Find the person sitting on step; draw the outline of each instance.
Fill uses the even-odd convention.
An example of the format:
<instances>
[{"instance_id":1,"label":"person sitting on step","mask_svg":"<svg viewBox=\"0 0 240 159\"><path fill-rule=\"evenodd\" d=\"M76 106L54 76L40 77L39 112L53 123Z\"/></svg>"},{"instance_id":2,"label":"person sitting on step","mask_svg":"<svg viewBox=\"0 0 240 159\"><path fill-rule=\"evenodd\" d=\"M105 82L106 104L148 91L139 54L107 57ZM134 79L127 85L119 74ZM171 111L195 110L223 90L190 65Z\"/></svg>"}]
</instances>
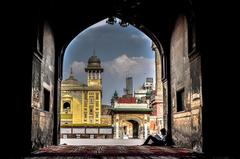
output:
<instances>
[{"instance_id":1,"label":"person sitting on step","mask_svg":"<svg viewBox=\"0 0 240 159\"><path fill-rule=\"evenodd\" d=\"M163 128L159 131L162 133L158 134L154 135L155 136L149 135L148 137L144 143L141 145L149 145L162 146L167 145L167 141L166 140L167 136L167 132L165 128Z\"/></svg>"}]
</instances>

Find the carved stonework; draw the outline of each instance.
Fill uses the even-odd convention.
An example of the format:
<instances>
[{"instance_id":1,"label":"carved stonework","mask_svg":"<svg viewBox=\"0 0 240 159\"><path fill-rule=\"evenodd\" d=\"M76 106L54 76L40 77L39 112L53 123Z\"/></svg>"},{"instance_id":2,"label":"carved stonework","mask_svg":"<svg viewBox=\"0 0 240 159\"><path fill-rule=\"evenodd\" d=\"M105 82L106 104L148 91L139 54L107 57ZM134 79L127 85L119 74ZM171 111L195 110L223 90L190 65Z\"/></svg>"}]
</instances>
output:
<instances>
[{"instance_id":1,"label":"carved stonework","mask_svg":"<svg viewBox=\"0 0 240 159\"><path fill-rule=\"evenodd\" d=\"M40 106L40 99L41 83L41 63L39 59L35 56L33 57L33 61L32 66L33 64L32 71L32 107L39 108Z\"/></svg>"}]
</instances>

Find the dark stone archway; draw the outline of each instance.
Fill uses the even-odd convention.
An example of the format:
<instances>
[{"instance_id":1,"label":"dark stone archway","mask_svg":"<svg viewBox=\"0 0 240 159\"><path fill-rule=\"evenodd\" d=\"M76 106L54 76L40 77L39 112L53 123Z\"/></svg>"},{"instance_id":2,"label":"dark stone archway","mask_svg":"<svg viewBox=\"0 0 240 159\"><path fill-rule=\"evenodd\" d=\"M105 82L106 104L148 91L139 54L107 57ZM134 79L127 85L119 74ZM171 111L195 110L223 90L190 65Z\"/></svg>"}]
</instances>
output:
<instances>
[{"instance_id":1,"label":"dark stone archway","mask_svg":"<svg viewBox=\"0 0 240 159\"><path fill-rule=\"evenodd\" d=\"M5 69L6 65L2 63L3 84L8 85L8 89L5 89L4 100L10 103L2 108L4 113L8 115L8 119L3 116L3 137L9 140L3 142L4 147L1 151L1 153L12 156L24 156L29 155L32 150L32 109L31 105L32 93L32 59L37 47L38 30L43 22L48 21L51 27L54 38L55 53L54 82L53 114L54 118L53 143L57 145L58 133L58 100L58 82L61 69L60 63L62 56L60 56L64 47L80 32L89 26L107 17L117 13L120 19L124 19L133 24L138 28L148 28L156 37L161 43L164 51L163 62L164 73L163 80L166 84L164 98L166 105L169 132L171 131L172 111L171 107L172 103L171 97L170 54L170 44L172 32L176 19L180 13L186 14L187 19L191 20L191 14L194 10L197 38L196 38L199 48L198 52L201 58L202 88L203 107L202 111L203 151L209 154L236 154L238 148L230 146L232 140L224 140L220 145L217 135L224 127L230 125L231 131L225 132L225 136L238 136L239 131L231 125L237 121L238 112L234 110L236 104L233 99L237 99L236 94L232 94L230 88L235 88L236 80L229 79L229 75L223 74L229 71L225 67L224 61L232 61L232 56L226 55L232 46L225 41L231 38L224 38L222 33L215 29L224 26L222 16L222 10L217 10L217 2L212 7L209 3L186 0L164 0L159 3L158 2L137 0L131 1L127 0L103 1L97 1L89 0L81 3L69 2L51 2L45 3L40 1L31 7L27 4L22 3L16 4L12 3L6 6L11 15L6 12L2 13L3 17L3 21L2 30L7 34L3 35L4 43L2 46L4 60L10 60L9 63L14 66L14 70ZM197 54L192 54L190 58L194 61ZM122 9L116 8L117 4L123 5ZM235 60L229 69L235 68ZM16 131L16 125L20 125L22 127ZM139 2L142 4L137 7L133 5ZM216 92L221 92L218 97L215 97ZM219 85L216 81L220 81L224 86ZM21 72L20 76L14 72ZM192 68L192 73L195 73L193 66ZM13 5L19 6L13 9ZM219 24L213 24L218 20ZM230 93L231 97L225 95ZM15 82L8 82L13 79ZM90 12L85 12L87 8ZM223 32L227 28L222 28ZM216 60L216 64L211 63ZM218 74L216 70L221 70ZM224 45L218 46L224 42Z\"/></svg>"},{"instance_id":2,"label":"dark stone archway","mask_svg":"<svg viewBox=\"0 0 240 159\"><path fill-rule=\"evenodd\" d=\"M21 61L17 61L15 62L24 73L22 84L23 88L19 87L19 90L26 90L23 97L20 94L18 102L14 105L21 105L13 115L14 116L19 119L18 122L23 123L24 128L21 133L24 138L13 138L14 134L8 136L18 143L26 143L23 147L24 151L20 151L15 154L29 154L32 149L32 133L36 132L32 129L32 116L33 114L31 105L32 93L31 89L32 81L32 72L36 72L32 70L32 59L35 55L40 62L44 63L45 58L42 51L49 50L47 55L51 56L51 61L54 61L54 71L48 73L55 76L50 78L50 81L43 85L47 87L50 92L51 105L49 112L39 111L36 115L36 120L38 113L45 114L41 116L49 115L49 119L54 118L53 122L46 132L40 129L35 135L39 137L35 142L39 142L38 140L47 141L42 145L45 146L52 144L58 144L59 134L59 96L58 92L59 88L59 81L61 81L61 61L62 63L64 49L71 40L80 32L91 25L107 17L115 15L121 19L126 21L143 31L147 35L152 38L159 49L164 51L166 70L163 71L165 75L165 82L169 77L168 71L169 61L168 55L170 44L171 30L172 30L176 16L185 9L186 2L185 0L181 1L162 1L160 6L150 1L135 0L135 1L124 0L104 1L94 1L90 0L83 3L67 2L52 2L46 3L40 2L32 7L27 8L28 13L26 14L18 10L15 15L21 19L21 23L16 22L13 26L19 26L11 30L17 32L15 33L19 38L23 39L16 52L26 52L26 57L23 65ZM170 106L167 99L170 89L167 89L165 98L166 105ZM40 36L47 36L48 40L45 44L43 43L44 39ZM45 23L47 26L47 32L43 31ZM34 124L37 128L39 123L37 120ZM14 128L9 128L8 126L10 132L14 132ZM17 59L22 59L20 55L16 55ZM49 122L48 120L44 120L43 125ZM48 81L49 77L44 75L44 78ZM171 119L171 113L169 113L167 118ZM48 74L45 70L41 70L44 74ZM43 140L41 133L47 138ZM171 131L171 124L169 124L169 131ZM49 83L53 82L53 88ZM87 8L90 12L85 12ZM41 48L38 50L39 44ZM169 87L169 83L165 84ZM161 41L161 47L159 41ZM20 114L24 114L24 117ZM12 19L17 19L13 17Z\"/></svg>"}]
</instances>

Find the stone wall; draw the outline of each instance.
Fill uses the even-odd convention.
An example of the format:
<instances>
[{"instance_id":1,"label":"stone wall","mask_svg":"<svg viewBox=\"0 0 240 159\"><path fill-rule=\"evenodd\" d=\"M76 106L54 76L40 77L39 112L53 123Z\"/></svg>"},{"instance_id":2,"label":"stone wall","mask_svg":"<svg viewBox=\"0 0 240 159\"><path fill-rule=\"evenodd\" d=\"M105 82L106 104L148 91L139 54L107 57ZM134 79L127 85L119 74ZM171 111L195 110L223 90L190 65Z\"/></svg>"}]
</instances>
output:
<instances>
[{"instance_id":1,"label":"stone wall","mask_svg":"<svg viewBox=\"0 0 240 159\"><path fill-rule=\"evenodd\" d=\"M202 136L201 123L201 81L200 62L200 58L198 55L191 59L188 47L188 26L186 16L180 15L175 23L175 27L173 31L171 40L170 57L170 73L171 79L170 83L171 87L171 93L172 125L172 136L174 141L176 145L186 147L192 148L197 151L202 151L202 141L201 134ZM183 90L183 109L179 109L177 105L181 105L177 101L177 92Z\"/></svg>"},{"instance_id":2,"label":"stone wall","mask_svg":"<svg viewBox=\"0 0 240 159\"><path fill-rule=\"evenodd\" d=\"M157 102L156 106L157 114L157 125L160 129L164 127L165 127L166 124L164 118L164 113L163 106L164 108L163 99L163 91L162 74L162 66L160 53L156 45L153 42L152 47L152 49L155 53L155 65L156 85L156 91L155 102Z\"/></svg>"},{"instance_id":3,"label":"stone wall","mask_svg":"<svg viewBox=\"0 0 240 159\"><path fill-rule=\"evenodd\" d=\"M32 144L32 148L34 149L52 144L53 140L53 108L54 86L54 62L55 56L54 39L52 31L50 27L47 23L44 23L43 26L40 26L38 39L37 40L38 44L33 56L32 84L32 138L31 136Z\"/></svg>"}]
</instances>

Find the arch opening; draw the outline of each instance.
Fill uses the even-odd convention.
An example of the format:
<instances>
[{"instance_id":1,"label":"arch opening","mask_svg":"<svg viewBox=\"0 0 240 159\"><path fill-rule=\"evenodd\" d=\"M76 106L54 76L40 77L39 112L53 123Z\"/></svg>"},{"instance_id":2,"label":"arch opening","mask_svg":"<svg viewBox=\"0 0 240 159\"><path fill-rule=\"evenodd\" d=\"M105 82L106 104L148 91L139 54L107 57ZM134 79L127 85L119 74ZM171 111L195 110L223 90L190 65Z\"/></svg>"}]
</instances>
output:
<instances>
[{"instance_id":1,"label":"arch opening","mask_svg":"<svg viewBox=\"0 0 240 159\"><path fill-rule=\"evenodd\" d=\"M158 50L159 43L155 44L148 36L130 24L123 25L123 21L117 18L116 20L120 25L113 24L109 25L109 19L105 19L91 26L77 35L69 44L64 51L63 65L61 91L61 103L63 103L63 99L67 99L71 101L72 105L72 111L68 117L61 111L61 138L101 138L124 139L124 133L128 132L130 138L137 139L144 139L151 133L156 133L158 127L164 127L164 121L161 109L163 109L163 101L161 101L163 93L161 78L161 58L159 48ZM139 116L140 123L134 120L126 120L130 116ZM149 124L150 120L156 123L154 130L150 130ZM100 134L104 126L108 134ZM126 121L126 125L122 125L117 121L122 120ZM87 126L92 126L96 130L89 131ZM120 131L125 132L120 136ZM74 109L79 111L74 113ZM81 130L85 132L81 135ZM71 131L71 135L66 133ZM67 120L69 124L65 124ZM78 57L79 61L76 60Z\"/></svg>"},{"instance_id":2,"label":"arch opening","mask_svg":"<svg viewBox=\"0 0 240 159\"><path fill-rule=\"evenodd\" d=\"M190 53L187 47L187 42L186 37L192 37L193 35L191 32L188 36L184 35L189 31L186 28L186 26L191 24L183 22L185 18L180 18L180 22L176 22L176 27L170 28L171 31L168 30L169 34L173 34L170 36L164 36L164 53L163 49L158 41L159 36L157 38L143 26L139 26L138 28L148 35L151 35L151 39L156 44L151 46L155 53L155 55L162 55L155 61L161 61L159 65L162 65L162 73L160 72L156 77L161 77L164 81L164 86L162 86L162 90L165 90L164 99L165 104L169 104L165 108L168 116L167 121L163 119L164 120L157 120L156 118L152 118L138 110L137 115L142 121L139 127L139 132L148 132L143 135L144 139L148 134L149 121L151 121L150 125L154 129L158 124L154 123L159 123L164 125L165 128L167 125L170 131L173 129L175 140L179 140L180 145L185 138L178 138L183 134L188 134L187 138L191 140L191 132L196 133L198 137L201 132L199 129L199 117L200 113L196 113L197 111L201 111L201 109L193 110L192 105L197 104L197 108L201 102L201 81L198 79L201 79L201 72L196 72L197 68L193 68L199 66L200 61L196 52L194 43L195 43L195 36L188 44L193 47L189 49L194 53ZM99 48L96 47L98 44L93 37L93 40L94 47L88 47L92 50L84 53L90 56L84 61L76 61L75 65L78 71L80 70L86 73L87 75L85 79L87 82L78 81L78 77L75 76L76 70L71 74L70 72L70 68L66 69L67 71L67 78L62 71L58 72L61 76L60 77L59 83L65 84L71 84L74 88L80 87L88 89L88 85L95 86L100 85L104 86L103 79L108 79L104 77L106 67L101 68L106 61L101 61L102 57L99 53ZM100 117L108 117L96 112L97 112L97 107L99 112L100 100L105 95L101 92L107 92L103 90L99 92L88 92L88 90L82 93L81 98L78 94L79 90L74 89L70 90L64 90L64 100L69 101L73 104L81 105L82 101L86 102L89 106L86 107L87 113L82 114L79 118L74 118L74 120L70 120L67 122L61 122L69 126L69 125L82 120L82 118L91 118L89 120L90 124L95 124L96 122L100 122ZM128 110L124 109L113 109L113 122L112 126L116 126L113 129L114 137L119 138L120 136L120 127L119 127L121 120L126 119L127 113L130 114L129 112L131 108L127 107ZM34 76L47 77L42 84L45 90L49 90L50 94L49 100L51 101L49 108L46 109L46 115L49 109L51 114L52 94L53 92L51 83L53 80L48 79L53 77L46 75L49 67L50 73L53 69L52 65L46 65L44 60L44 67L47 71L46 72L41 70L40 72L44 73L43 75L39 75L35 74ZM130 86L132 85L131 78L127 78L122 81L126 81L126 88L130 89L125 89L126 95L131 95L133 94L138 96L137 104L141 104L147 100L141 97L141 92L135 93ZM117 95L121 92L117 91L116 94L112 92L113 96L111 100L111 105L114 105L117 100L118 107L121 107L125 101L122 98L123 94ZM44 55L43 59L47 61L53 58L48 51L54 52L54 48L50 48L46 49L39 49L39 51L45 51L49 54ZM136 62L136 59L142 59L137 56L133 58L126 55L123 59L118 61L128 61L127 64L131 64L131 60ZM59 61L55 64L60 64L64 69L64 62L65 58L63 56L68 48L64 49ZM185 76L187 81L191 81L192 83L177 81L181 78L179 74L187 72ZM67 119L73 118L74 113L70 111L64 114ZM182 123L192 123L186 126L188 132L178 127L178 126L183 124ZM46 42L53 41L51 36L47 36L47 40L43 38L46 41L38 44L46 45ZM182 122L182 118L190 114L193 115L186 122ZM146 98L151 96L154 92L151 94L148 90L146 85ZM176 113L174 108L178 108L178 103L182 103L181 108ZM80 129L72 129L69 131L74 132L81 133ZM43 35L47 35L52 30L46 29ZM128 66L123 64L116 69L111 71L119 71L122 66ZM59 104L60 108L64 110L64 104L62 105L63 102ZM126 31L131 25L123 25ZM126 121L129 125L133 125L133 122ZM178 40L181 45L178 50ZM95 139L95 133L90 137ZM196 141L196 138L192 141L187 143L192 143ZM197 131L190 131L196 128L197 126ZM97 28L96 24L95 26L89 28ZM186 52L188 52L188 56L185 57ZM181 100L177 99L175 99L181 96ZM106 112L108 112L107 104L106 106ZM133 35L132 38L136 38L138 37ZM185 103L188 105L185 110ZM122 21L121 21L121 24L127 23ZM111 48L112 44L107 46ZM175 88L175 82L178 83ZM83 112L86 110L83 106ZM194 32L195 28L192 28L193 32ZM49 103L47 99L45 103ZM182 54L185 54L183 59ZM110 85L111 82L106 82ZM49 93L44 93L48 96ZM119 100L122 101L122 103L119 103ZM196 120L192 120L193 118L198 119ZM40 60L41 62L41 56L39 56ZM200 142L197 146L202 144ZM117 43L120 45L123 43ZM179 90L185 90L182 92ZM83 132L86 132L85 128ZM113 26L110 21L109 23ZM178 54L180 51L181 55ZM157 70L155 73L158 74ZM131 69L126 69L132 71ZM80 77L85 77L81 75ZM37 89L33 91L38 91ZM85 121L88 122L88 119ZM37 62L33 64L37 64ZM46 62L47 64L50 62ZM108 69L111 67L107 67ZM56 90L57 88L53 88ZM72 109L74 112L76 111Z\"/></svg>"}]
</instances>

